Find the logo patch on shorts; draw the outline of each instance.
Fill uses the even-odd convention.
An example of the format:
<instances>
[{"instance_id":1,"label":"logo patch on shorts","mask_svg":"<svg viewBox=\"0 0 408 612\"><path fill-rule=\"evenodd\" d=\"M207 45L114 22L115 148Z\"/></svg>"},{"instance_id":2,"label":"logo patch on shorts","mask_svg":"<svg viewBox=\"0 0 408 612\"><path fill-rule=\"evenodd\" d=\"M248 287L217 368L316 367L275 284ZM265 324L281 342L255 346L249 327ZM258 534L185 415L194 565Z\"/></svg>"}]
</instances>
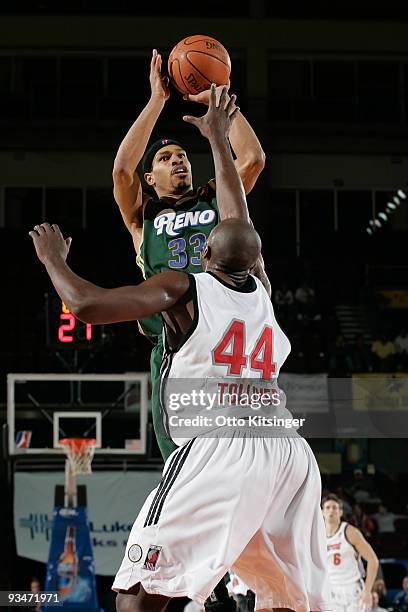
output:
<instances>
[{"instance_id":1,"label":"logo patch on shorts","mask_svg":"<svg viewBox=\"0 0 408 612\"><path fill-rule=\"evenodd\" d=\"M162 548L161 546L151 545L148 550L146 558L144 563L143 568L150 571L154 571L156 567Z\"/></svg>"},{"instance_id":2,"label":"logo patch on shorts","mask_svg":"<svg viewBox=\"0 0 408 612\"><path fill-rule=\"evenodd\" d=\"M142 554L143 554L142 548L138 544L134 544L129 548L128 553L128 557L131 562L136 563L142 558Z\"/></svg>"}]
</instances>

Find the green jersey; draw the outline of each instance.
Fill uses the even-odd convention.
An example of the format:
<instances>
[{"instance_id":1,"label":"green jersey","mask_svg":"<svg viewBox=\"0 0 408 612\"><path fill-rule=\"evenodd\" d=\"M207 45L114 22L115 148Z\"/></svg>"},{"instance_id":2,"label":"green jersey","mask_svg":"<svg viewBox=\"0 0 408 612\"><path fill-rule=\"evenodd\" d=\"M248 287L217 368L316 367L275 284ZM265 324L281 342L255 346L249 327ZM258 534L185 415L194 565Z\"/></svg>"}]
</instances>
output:
<instances>
[{"instance_id":1,"label":"green jersey","mask_svg":"<svg viewBox=\"0 0 408 612\"><path fill-rule=\"evenodd\" d=\"M210 181L207 185L176 201L169 199L150 199L144 207L143 234L141 247L137 260L145 279L167 270L176 270L191 273L196 273L201 271L200 255L209 234L219 221L214 182ZM159 314L140 321L143 332L150 336L159 336L162 332L162 320Z\"/></svg>"}]
</instances>

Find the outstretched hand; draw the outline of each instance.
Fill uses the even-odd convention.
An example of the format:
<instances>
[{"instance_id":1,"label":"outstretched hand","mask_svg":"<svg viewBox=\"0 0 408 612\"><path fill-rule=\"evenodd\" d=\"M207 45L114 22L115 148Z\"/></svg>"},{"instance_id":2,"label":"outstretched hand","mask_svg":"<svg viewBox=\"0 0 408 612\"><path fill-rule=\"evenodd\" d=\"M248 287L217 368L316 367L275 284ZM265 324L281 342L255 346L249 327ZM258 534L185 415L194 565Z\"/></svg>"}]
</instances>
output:
<instances>
[{"instance_id":1,"label":"outstretched hand","mask_svg":"<svg viewBox=\"0 0 408 612\"><path fill-rule=\"evenodd\" d=\"M210 89L208 111L203 117L188 116L184 116L183 120L196 126L204 137L208 139L220 137L227 138L230 130L231 125L239 111L239 107L235 106L236 96L233 94L227 102L227 96L228 86L223 86L218 104L216 98L216 85L212 84Z\"/></svg>"},{"instance_id":2,"label":"outstretched hand","mask_svg":"<svg viewBox=\"0 0 408 612\"><path fill-rule=\"evenodd\" d=\"M151 89L151 97L155 97L165 101L169 98L170 94L169 87L169 78L161 75L162 59L161 55L155 50L157 49L153 49L151 62L150 67L150 73L149 77Z\"/></svg>"},{"instance_id":3,"label":"outstretched hand","mask_svg":"<svg viewBox=\"0 0 408 612\"><path fill-rule=\"evenodd\" d=\"M33 230L29 232L29 234L33 240L33 243L38 257L43 264L46 264L56 258L61 258L65 261L68 255L72 240L71 236L65 239L64 238L57 224L51 225L48 223L43 223L43 224L35 226Z\"/></svg>"},{"instance_id":4,"label":"outstretched hand","mask_svg":"<svg viewBox=\"0 0 408 612\"><path fill-rule=\"evenodd\" d=\"M204 104L208 106L209 104L211 89L207 89L197 94L187 94L183 95L183 99L187 101L200 103ZM230 82L228 81L228 85L216 86L216 94L217 104L218 104L220 96L224 88L227 87L227 93L230 87ZM228 99L229 101L229 96Z\"/></svg>"}]
</instances>

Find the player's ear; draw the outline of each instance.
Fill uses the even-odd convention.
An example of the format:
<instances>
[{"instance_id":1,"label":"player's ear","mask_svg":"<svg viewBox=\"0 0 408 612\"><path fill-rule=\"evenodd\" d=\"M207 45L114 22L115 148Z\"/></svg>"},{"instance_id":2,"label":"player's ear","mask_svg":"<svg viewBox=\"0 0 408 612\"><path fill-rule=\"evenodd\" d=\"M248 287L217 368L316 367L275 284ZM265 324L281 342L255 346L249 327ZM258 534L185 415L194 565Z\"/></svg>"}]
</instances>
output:
<instances>
[{"instance_id":1,"label":"player's ear","mask_svg":"<svg viewBox=\"0 0 408 612\"><path fill-rule=\"evenodd\" d=\"M155 184L154 178L153 177L151 173L145 173L144 175L144 179L149 186L154 186Z\"/></svg>"}]
</instances>

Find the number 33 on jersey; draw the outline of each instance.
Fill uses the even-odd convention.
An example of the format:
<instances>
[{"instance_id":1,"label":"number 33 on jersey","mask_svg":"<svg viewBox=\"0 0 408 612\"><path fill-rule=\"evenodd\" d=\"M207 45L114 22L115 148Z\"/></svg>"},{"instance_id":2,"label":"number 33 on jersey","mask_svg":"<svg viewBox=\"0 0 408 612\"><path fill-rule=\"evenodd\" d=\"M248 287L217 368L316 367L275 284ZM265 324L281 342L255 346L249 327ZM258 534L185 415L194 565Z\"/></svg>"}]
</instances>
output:
<instances>
[{"instance_id":1,"label":"number 33 on jersey","mask_svg":"<svg viewBox=\"0 0 408 612\"><path fill-rule=\"evenodd\" d=\"M201 272L201 261L200 256L207 238L211 231L219 222L218 208L216 201L215 186L211 180L208 184L194 192L179 199L177 203L164 199L160 200L154 199L148 201L144 209L143 236L140 252L137 258L137 262L142 271L144 278L148 278L156 274L169 269L191 273ZM143 330L147 335L160 336L162 332L162 321L160 315L154 315L148 319L144 319L141 323Z\"/></svg>"}]
</instances>

